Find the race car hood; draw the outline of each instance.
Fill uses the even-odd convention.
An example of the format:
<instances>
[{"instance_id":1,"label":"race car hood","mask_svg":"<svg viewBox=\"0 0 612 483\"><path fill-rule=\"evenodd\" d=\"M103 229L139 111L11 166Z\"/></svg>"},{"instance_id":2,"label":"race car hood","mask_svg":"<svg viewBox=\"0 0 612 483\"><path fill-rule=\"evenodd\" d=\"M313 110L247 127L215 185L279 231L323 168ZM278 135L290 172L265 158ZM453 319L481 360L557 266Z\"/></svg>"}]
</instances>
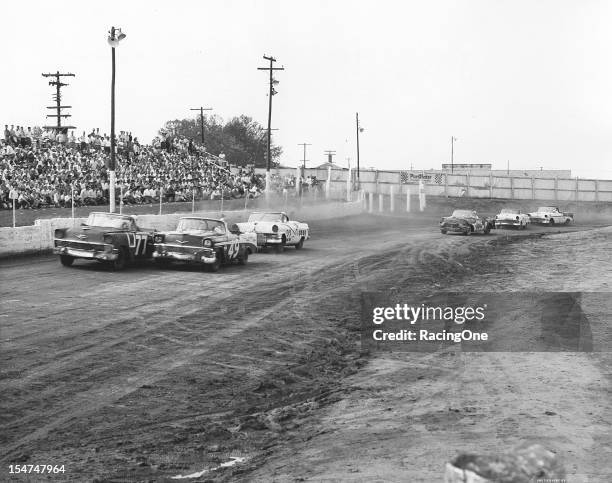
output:
<instances>
[{"instance_id":1,"label":"race car hood","mask_svg":"<svg viewBox=\"0 0 612 483\"><path fill-rule=\"evenodd\" d=\"M272 227L275 225L279 226L282 222L270 222L262 221L260 222L242 222L236 224L241 232L246 233L250 232L267 233L272 233Z\"/></svg>"},{"instance_id":2,"label":"race car hood","mask_svg":"<svg viewBox=\"0 0 612 483\"><path fill-rule=\"evenodd\" d=\"M59 231L63 231L64 235L62 239L75 241L95 243L102 243L105 235L113 233L120 233L124 231L109 227L95 227L86 225L82 225L74 228L70 228L63 230L56 230L56 238Z\"/></svg>"},{"instance_id":3,"label":"race car hood","mask_svg":"<svg viewBox=\"0 0 612 483\"><path fill-rule=\"evenodd\" d=\"M183 232L170 232L164 233L164 243L175 243L201 246L203 239L208 238L215 242L226 240L227 236L218 234L212 231L194 230L195 231Z\"/></svg>"},{"instance_id":4,"label":"race car hood","mask_svg":"<svg viewBox=\"0 0 612 483\"><path fill-rule=\"evenodd\" d=\"M464 224L466 225L474 222L477 220L470 218L471 219L448 216L450 217L447 217L443 218L440 224L442 225L447 224L456 224L460 225Z\"/></svg>"}]
</instances>

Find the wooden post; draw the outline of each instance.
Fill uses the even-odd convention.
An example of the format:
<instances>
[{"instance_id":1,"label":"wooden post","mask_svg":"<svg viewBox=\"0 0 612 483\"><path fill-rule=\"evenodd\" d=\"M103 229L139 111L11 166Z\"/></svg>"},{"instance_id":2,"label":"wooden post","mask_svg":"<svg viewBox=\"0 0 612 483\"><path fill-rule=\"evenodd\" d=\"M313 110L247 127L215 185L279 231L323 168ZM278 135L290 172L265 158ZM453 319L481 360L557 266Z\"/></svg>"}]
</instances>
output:
<instances>
[{"instance_id":1,"label":"wooden post","mask_svg":"<svg viewBox=\"0 0 612 483\"><path fill-rule=\"evenodd\" d=\"M426 207L426 198L425 187L422 179L420 180L419 181L419 203L420 211L423 212Z\"/></svg>"},{"instance_id":2,"label":"wooden post","mask_svg":"<svg viewBox=\"0 0 612 483\"><path fill-rule=\"evenodd\" d=\"M598 202L599 200L599 182L596 178L596 180L594 180L595 184L595 201Z\"/></svg>"},{"instance_id":3,"label":"wooden post","mask_svg":"<svg viewBox=\"0 0 612 483\"><path fill-rule=\"evenodd\" d=\"M196 212L195 211L195 187L192 187L192 213Z\"/></svg>"},{"instance_id":4,"label":"wooden post","mask_svg":"<svg viewBox=\"0 0 612 483\"><path fill-rule=\"evenodd\" d=\"M13 228L17 227L16 226L16 208L15 199L13 196L12 201L12 218ZM15 192L16 194L16 191Z\"/></svg>"},{"instance_id":5,"label":"wooden post","mask_svg":"<svg viewBox=\"0 0 612 483\"><path fill-rule=\"evenodd\" d=\"M512 176L508 179L510 179L510 198L513 199L514 199L514 183L513 181L514 177Z\"/></svg>"},{"instance_id":6,"label":"wooden post","mask_svg":"<svg viewBox=\"0 0 612 483\"><path fill-rule=\"evenodd\" d=\"M576 178L575 193L576 203L578 203L579 199L579 179L577 176Z\"/></svg>"},{"instance_id":7,"label":"wooden post","mask_svg":"<svg viewBox=\"0 0 612 483\"><path fill-rule=\"evenodd\" d=\"M490 199L493 198L493 177L491 173L490 172L489 179L489 189Z\"/></svg>"},{"instance_id":8,"label":"wooden post","mask_svg":"<svg viewBox=\"0 0 612 483\"><path fill-rule=\"evenodd\" d=\"M410 185L407 185L406 192L406 211L409 212L411 211L411 200Z\"/></svg>"},{"instance_id":9,"label":"wooden post","mask_svg":"<svg viewBox=\"0 0 612 483\"><path fill-rule=\"evenodd\" d=\"M466 197L470 197L470 176L469 171L466 175Z\"/></svg>"},{"instance_id":10,"label":"wooden post","mask_svg":"<svg viewBox=\"0 0 612 483\"><path fill-rule=\"evenodd\" d=\"M390 185L390 190L389 188L390 196L390 212L394 212L394 204L395 206L394 197L394 186L392 185Z\"/></svg>"},{"instance_id":11,"label":"wooden post","mask_svg":"<svg viewBox=\"0 0 612 483\"><path fill-rule=\"evenodd\" d=\"M368 193L369 197L369 212L372 213L373 213L373 205L374 193L370 192Z\"/></svg>"},{"instance_id":12,"label":"wooden post","mask_svg":"<svg viewBox=\"0 0 612 483\"><path fill-rule=\"evenodd\" d=\"M375 193L379 193L379 174L378 170L375 170L375 185L376 183L375 189Z\"/></svg>"},{"instance_id":13,"label":"wooden post","mask_svg":"<svg viewBox=\"0 0 612 483\"><path fill-rule=\"evenodd\" d=\"M159 206L159 215L163 214L162 213L162 209L163 191L163 187L160 187L160 191Z\"/></svg>"},{"instance_id":14,"label":"wooden post","mask_svg":"<svg viewBox=\"0 0 612 483\"><path fill-rule=\"evenodd\" d=\"M443 174L445 182L444 187L444 193L446 198L448 198L448 177L447 173L445 173Z\"/></svg>"},{"instance_id":15,"label":"wooden post","mask_svg":"<svg viewBox=\"0 0 612 483\"><path fill-rule=\"evenodd\" d=\"M532 196L532 200L535 200L535 183L533 175L531 178L531 184Z\"/></svg>"},{"instance_id":16,"label":"wooden post","mask_svg":"<svg viewBox=\"0 0 612 483\"><path fill-rule=\"evenodd\" d=\"M384 204L383 195L382 193L379 193L379 212L383 212L383 208Z\"/></svg>"},{"instance_id":17,"label":"wooden post","mask_svg":"<svg viewBox=\"0 0 612 483\"><path fill-rule=\"evenodd\" d=\"M554 197L555 201L558 201L558 177L555 177L554 180Z\"/></svg>"},{"instance_id":18,"label":"wooden post","mask_svg":"<svg viewBox=\"0 0 612 483\"><path fill-rule=\"evenodd\" d=\"M74 226L75 213L74 198L74 184L71 184L71 206L72 220Z\"/></svg>"}]
</instances>

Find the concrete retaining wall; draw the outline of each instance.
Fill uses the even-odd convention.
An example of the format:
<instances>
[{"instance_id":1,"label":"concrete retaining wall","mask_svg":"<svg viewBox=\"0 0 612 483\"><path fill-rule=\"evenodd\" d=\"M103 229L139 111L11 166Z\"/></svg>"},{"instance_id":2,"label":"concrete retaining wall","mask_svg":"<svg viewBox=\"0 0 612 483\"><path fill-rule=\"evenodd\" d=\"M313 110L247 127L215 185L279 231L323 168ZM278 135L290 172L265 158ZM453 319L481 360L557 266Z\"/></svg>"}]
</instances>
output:
<instances>
[{"instance_id":1,"label":"concrete retaining wall","mask_svg":"<svg viewBox=\"0 0 612 483\"><path fill-rule=\"evenodd\" d=\"M84 222L86 218L55 218L51 219L36 220L35 225L15 228L9 227L0 228L0 258L6 258L11 256L43 253L50 250L53 246L53 238L54 230L58 228L69 228ZM349 203L335 202L330 202L323 205L306 206L287 209L288 217L302 221L327 219L358 214L362 212L362 202ZM172 230L176 227L180 217L192 215L188 213L176 213L178 214L154 215L140 215L136 217L139 227L146 229L154 229L160 231ZM224 217L229 224L246 220L250 212L258 210L224 211ZM217 218L221 215L217 211L196 212L194 215L213 218Z\"/></svg>"}]
</instances>

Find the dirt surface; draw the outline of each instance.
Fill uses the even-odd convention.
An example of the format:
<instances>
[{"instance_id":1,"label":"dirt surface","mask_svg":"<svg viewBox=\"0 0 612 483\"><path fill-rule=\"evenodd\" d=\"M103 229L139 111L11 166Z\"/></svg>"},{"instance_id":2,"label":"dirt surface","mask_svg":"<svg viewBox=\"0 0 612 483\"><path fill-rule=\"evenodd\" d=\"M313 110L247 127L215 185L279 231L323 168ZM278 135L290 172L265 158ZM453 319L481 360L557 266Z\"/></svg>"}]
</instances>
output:
<instances>
[{"instance_id":1,"label":"dirt surface","mask_svg":"<svg viewBox=\"0 0 612 483\"><path fill-rule=\"evenodd\" d=\"M440 481L444 464L460 450L503 451L530 437L555 448L563 455L568 471L580 481L610 481L610 353L506 354L471 354L448 350L430 354L377 354L365 357L359 353L360 290L558 290L611 291L610 232L590 225L494 232L486 237L441 236L431 217L361 217L312 224L312 238L302 251L254 255L246 267L230 266L213 275L185 266L162 271L144 264L116 274L95 263L81 262L65 269L51 256L1 262L1 429L2 479L24 481L24 476L8 475L8 464L64 464L66 473L47 478L54 481L296 481ZM610 317L593 306L591 317ZM169 479L181 475L194 475L188 479ZM47 479L37 474L31 481Z\"/></svg>"}]
</instances>

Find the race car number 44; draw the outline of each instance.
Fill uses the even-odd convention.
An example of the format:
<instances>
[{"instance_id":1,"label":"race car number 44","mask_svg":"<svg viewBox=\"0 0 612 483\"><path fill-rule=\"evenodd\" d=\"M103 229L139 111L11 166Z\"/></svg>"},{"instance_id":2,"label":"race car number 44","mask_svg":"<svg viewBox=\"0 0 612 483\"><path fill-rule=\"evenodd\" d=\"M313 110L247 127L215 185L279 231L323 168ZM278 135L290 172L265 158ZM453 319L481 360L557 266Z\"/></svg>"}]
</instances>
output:
<instances>
[{"instance_id":1,"label":"race car number 44","mask_svg":"<svg viewBox=\"0 0 612 483\"><path fill-rule=\"evenodd\" d=\"M49 474L55 474L64 473L65 471L64 465L26 464L21 465L9 465L9 473L12 474L26 473Z\"/></svg>"}]
</instances>

